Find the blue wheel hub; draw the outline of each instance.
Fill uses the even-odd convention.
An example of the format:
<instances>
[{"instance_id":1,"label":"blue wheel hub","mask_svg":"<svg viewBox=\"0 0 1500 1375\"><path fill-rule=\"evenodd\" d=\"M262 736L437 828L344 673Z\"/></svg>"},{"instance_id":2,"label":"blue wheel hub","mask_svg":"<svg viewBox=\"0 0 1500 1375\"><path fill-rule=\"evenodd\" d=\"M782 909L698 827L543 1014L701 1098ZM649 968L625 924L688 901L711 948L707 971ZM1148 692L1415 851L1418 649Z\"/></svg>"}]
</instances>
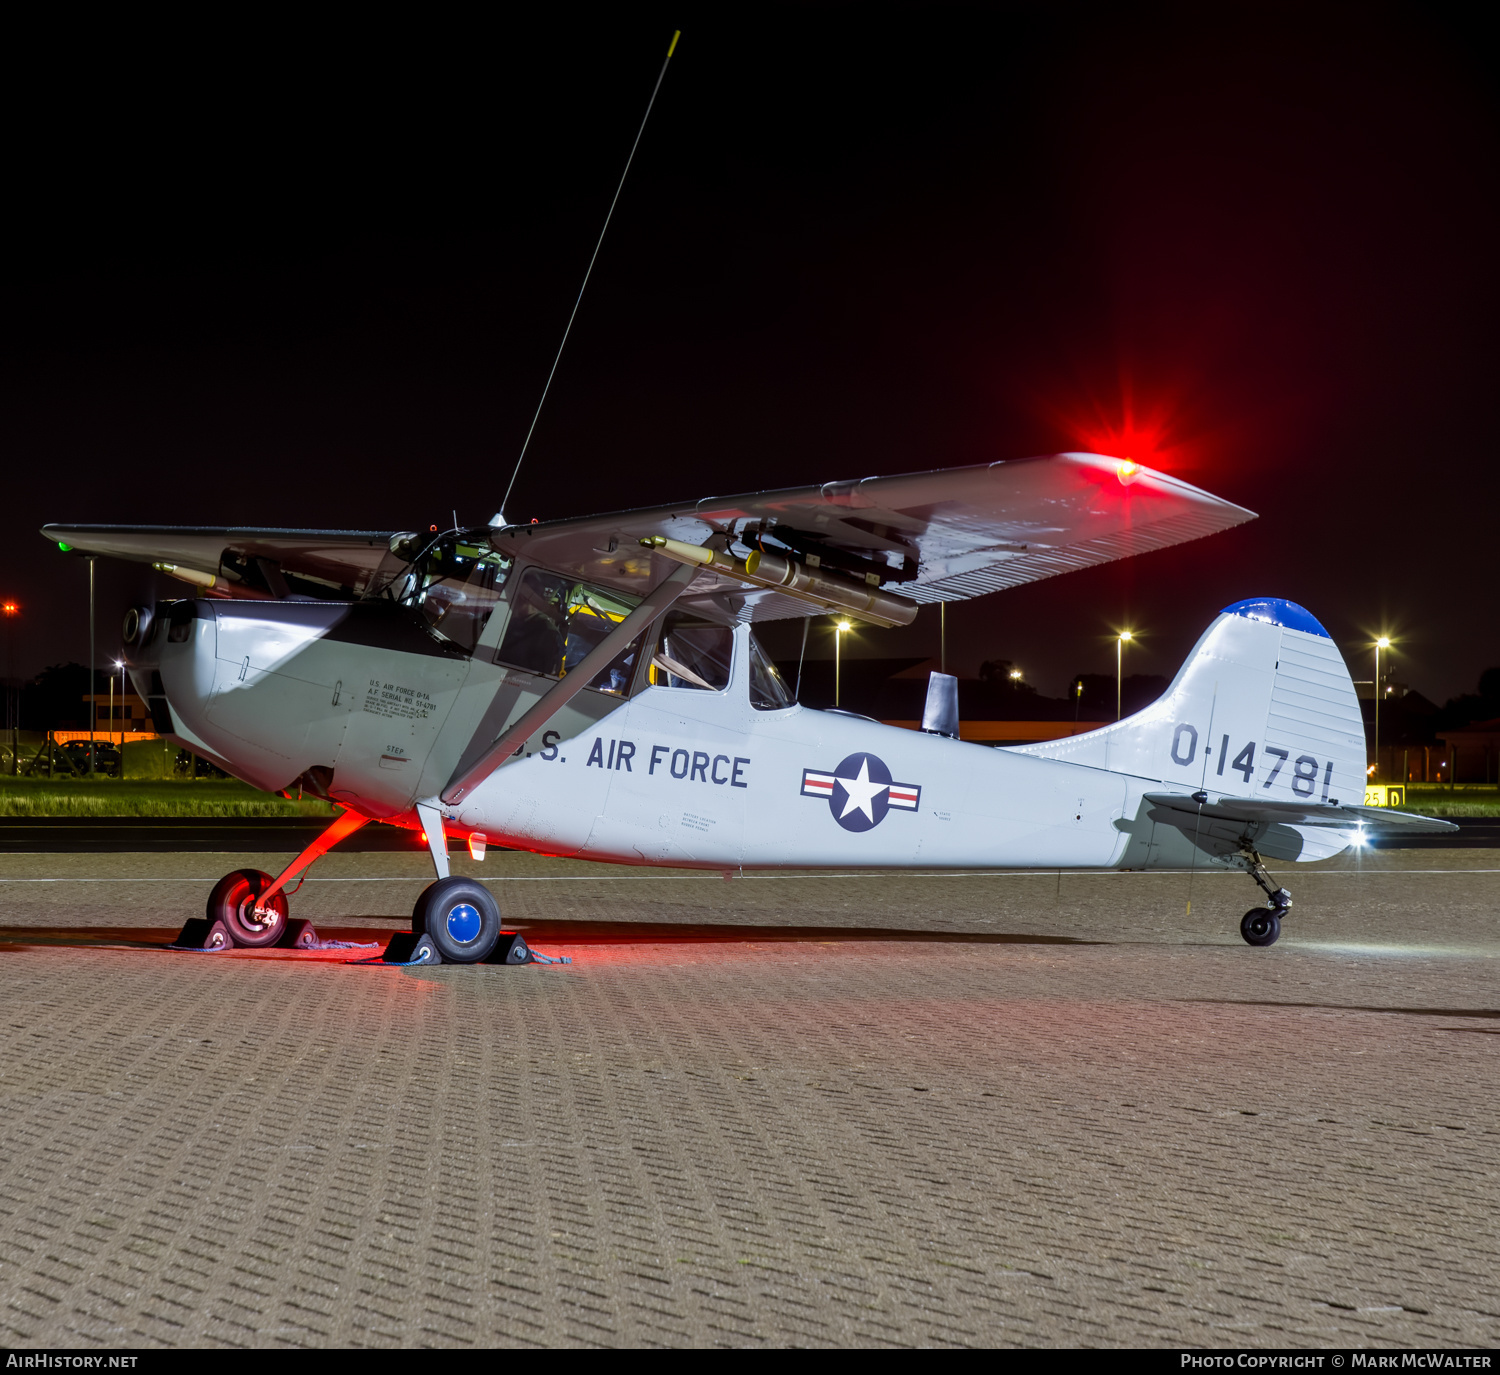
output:
<instances>
[{"instance_id":1,"label":"blue wheel hub","mask_svg":"<svg viewBox=\"0 0 1500 1375\"><path fill-rule=\"evenodd\" d=\"M471 943L479 937L482 926L482 920L479 911L470 903L459 903L448 910L445 921L448 933L454 941L464 944Z\"/></svg>"}]
</instances>

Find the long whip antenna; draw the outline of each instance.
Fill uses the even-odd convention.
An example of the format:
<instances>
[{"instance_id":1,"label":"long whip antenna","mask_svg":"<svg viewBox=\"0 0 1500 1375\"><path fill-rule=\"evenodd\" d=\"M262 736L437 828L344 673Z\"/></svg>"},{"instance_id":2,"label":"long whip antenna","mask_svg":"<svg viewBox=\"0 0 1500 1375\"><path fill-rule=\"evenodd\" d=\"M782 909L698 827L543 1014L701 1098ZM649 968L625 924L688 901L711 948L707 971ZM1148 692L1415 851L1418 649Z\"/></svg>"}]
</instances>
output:
<instances>
[{"instance_id":1,"label":"long whip antenna","mask_svg":"<svg viewBox=\"0 0 1500 1375\"><path fill-rule=\"evenodd\" d=\"M528 430L495 523L503 525L503 512L508 502L547 397L614 212L659 90L680 37L679 30L674 32L636 136L589 263L530 426Z\"/></svg>"}]
</instances>

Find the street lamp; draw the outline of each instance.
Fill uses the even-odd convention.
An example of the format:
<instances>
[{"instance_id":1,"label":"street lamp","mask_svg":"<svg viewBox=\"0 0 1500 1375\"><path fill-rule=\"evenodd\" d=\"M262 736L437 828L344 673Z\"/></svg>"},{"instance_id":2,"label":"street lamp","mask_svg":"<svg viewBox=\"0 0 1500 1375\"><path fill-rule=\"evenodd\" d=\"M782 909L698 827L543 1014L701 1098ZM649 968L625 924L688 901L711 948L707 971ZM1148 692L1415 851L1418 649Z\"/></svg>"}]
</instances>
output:
<instances>
[{"instance_id":1,"label":"street lamp","mask_svg":"<svg viewBox=\"0 0 1500 1375\"><path fill-rule=\"evenodd\" d=\"M1012 681L1019 682L1022 678L1022 671L1018 669L1012 669L1009 674L1009 676Z\"/></svg>"},{"instance_id":2,"label":"street lamp","mask_svg":"<svg viewBox=\"0 0 1500 1375\"><path fill-rule=\"evenodd\" d=\"M842 636L852 628L850 622L846 620L840 620L835 625L835 663L836 667L835 676L835 707L840 706L841 655L841 644Z\"/></svg>"},{"instance_id":3,"label":"street lamp","mask_svg":"<svg viewBox=\"0 0 1500 1375\"><path fill-rule=\"evenodd\" d=\"M1133 639L1133 633L1127 630L1119 633L1117 640L1117 721L1122 719L1122 697L1123 645Z\"/></svg>"},{"instance_id":4,"label":"street lamp","mask_svg":"<svg viewBox=\"0 0 1500 1375\"><path fill-rule=\"evenodd\" d=\"M125 705L125 662L118 659L114 663L114 668L118 670L120 679L121 733L120 744L122 765L121 774L123 778L124 721L126 716ZM112 726L115 719L113 713L113 677L111 677L111 722Z\"/></svg>"},{"instance_id":5,"label":"street lamp","mask_svg":"<svg viewBox=\"0 0 1500 1375\"><path fill-rule=\"evenodd\" d=\"M95 572L96 558L92 555L86 555L89 572L89 655L88 698L90 720L88 776L92 780L95 774L95 731L97 723L97 707L94 691L96 686L95 677L95 589L96 581Z\"/></svg>"},{"instance_id":6,"label":"street lamp","mask_svg":"<svg viewBox=\"0 0 1500 1375\"><path fill-rule=\"evenodd\" d=\"M15 676L14 625L20 611L19 603L12 599L6 599L0 606L0 613L4 616L6 643L6 699L7 725L11 738L11 749L12 775L18 774L18 750L19 685L12 687L11 678Z\"/></svg>"},{"instance_id":7,"label":"street lamp","mask_svg":"<svg viewBox=\"0 0 1500 1375\"><path fill-rule=\"evenodd\" d=\"M1374 723L1374 778L1378 781L1379 759L1379 707L1381 694L1380 661L1381 650L1390 648L1391 641L1388 636L1381 636L1375 642Z\"/></svg>"}]
</instances>

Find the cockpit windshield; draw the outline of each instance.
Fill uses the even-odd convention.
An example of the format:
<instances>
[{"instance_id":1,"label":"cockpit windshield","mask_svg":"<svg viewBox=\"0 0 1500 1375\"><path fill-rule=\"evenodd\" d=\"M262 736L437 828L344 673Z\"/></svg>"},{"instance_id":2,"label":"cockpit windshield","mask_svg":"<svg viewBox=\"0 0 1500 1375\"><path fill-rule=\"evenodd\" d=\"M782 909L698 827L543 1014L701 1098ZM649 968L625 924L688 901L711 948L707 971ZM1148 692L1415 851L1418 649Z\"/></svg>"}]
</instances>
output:
<instances>
[{"instance_id":1,"label":"cockpit windshield","mask_svg":"<svg viewBox=\"0 0 1500 1375\"><path fill-rule=\"evenodd\" d=\"M493 550L484 536L457 532L438 541L416 559L404 575L404 591L399 600L418 608L435 632L472 653L494 609L511 568L511 557Z\"/></svg>"}]
</instances>

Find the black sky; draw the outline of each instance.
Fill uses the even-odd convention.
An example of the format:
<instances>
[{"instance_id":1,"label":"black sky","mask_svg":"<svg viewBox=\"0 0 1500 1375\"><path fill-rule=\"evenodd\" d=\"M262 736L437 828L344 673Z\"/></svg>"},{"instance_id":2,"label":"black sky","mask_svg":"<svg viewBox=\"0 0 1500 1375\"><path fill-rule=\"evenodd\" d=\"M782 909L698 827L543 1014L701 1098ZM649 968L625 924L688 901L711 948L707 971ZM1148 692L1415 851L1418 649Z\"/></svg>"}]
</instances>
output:
<instances>
[{"instance_id":1,"label":"black sky","mask_svg":"<svg viewBox=\"0 0 1500 1375\"><path fill-rule=\"evenodd\" d=\"M1399 637L1396 675L1438 700L1468 689L1500 653L1496 600L1497 154L1495 49L1491 34L1433 6L1229 10L1029 6L578 9L509 28L436 15L412 27L289 29L285 18L196 33L139 27L13 35L6 94L7 251L0 274L1 592L23 602L18 668L87 655L82 568L34 534L48 520L409 528L487 518L497 506L672 28L684 31L508 514L523 519L1086 447L1125 452L1259 511L1262 519L1211 540L1002 594L950 611L950 657L967 673L986 657L1014 658L1049 693L1076 671L1113 670L1112 627L1142 634L1131 669L1170 674L1217 609L1246 595L1277 594L1306 604L1352 656L1379 630ZM182 586L121 565L100 564L100 655L115 651L123 606ZM935 613L908 632L861 632L865 654L935 652Z\"/></svg>"}]
</instances>

